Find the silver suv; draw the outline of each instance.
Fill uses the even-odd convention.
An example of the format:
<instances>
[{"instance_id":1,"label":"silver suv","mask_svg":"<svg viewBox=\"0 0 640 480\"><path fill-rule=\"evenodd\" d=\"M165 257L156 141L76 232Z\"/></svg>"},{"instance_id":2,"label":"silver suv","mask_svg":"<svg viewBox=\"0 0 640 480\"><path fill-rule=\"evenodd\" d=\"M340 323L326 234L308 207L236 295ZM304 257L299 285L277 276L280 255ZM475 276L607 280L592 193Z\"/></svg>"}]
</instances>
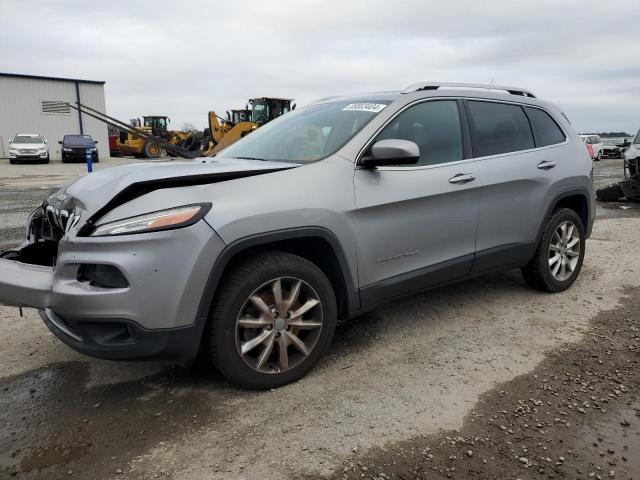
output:
<instances>
[{"instance_id":1,"label":"silver suv","mask_svg":"<svg viewBox=\"0 0 640 480\"><path fill-rule=\"evenodd\" d=\"M4 252L0 261L0 303L38 308L45 323L58 338L77 351L107 359L168 358L188 366L203 347L219 370L238 385L262 390L301 379L328 350L338 320L348 319L387 300L492 271L520 267L527 282L538 289L555 293L569 288L579 274L594 216L592 163L583 144L565 116L554 106L519 88L462 84L418 83L400 91L324 99L276 119L208 160L123 165L84 176L47 199L28 219L26 243L19 250Z\"/></svg>"}]
</instances>

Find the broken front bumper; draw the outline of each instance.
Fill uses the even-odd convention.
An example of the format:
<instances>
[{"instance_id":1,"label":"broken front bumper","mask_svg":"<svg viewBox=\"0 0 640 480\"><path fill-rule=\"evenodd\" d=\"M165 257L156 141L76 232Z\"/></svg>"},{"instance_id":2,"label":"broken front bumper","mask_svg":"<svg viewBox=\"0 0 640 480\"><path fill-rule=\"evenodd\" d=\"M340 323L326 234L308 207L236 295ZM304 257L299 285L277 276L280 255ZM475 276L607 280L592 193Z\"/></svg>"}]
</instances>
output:
<instances>
[{"instance_id":1,"label":"broken front bumper","mask_svg":"<svg viewBox=\"0 0 640 480\"><path fill-rule=\"evenodd\" d=\"M200 336L206 319L197 318L198 309L210 272L224 244L207 223L202 221L187 228L143 234L108 237L64 237L53 251L56 256L50 266L44 265L46 256L32 254L34 244L26 245L18 251L5 252L0 259L0 304L40 309L43 319L52 332L68 345L83 353L97 357L128 359L150 357L172 358L186 364L185 358L197 354Z\"/></svg>"},{"instance_id":2,"label":"broken front bumper","mask_svg":"<svg viewBox=\"0 0 640 480\"><path fill-rule=\"evenodd\" d=\"M52 267L36 265L23 264L14 260L0 258L0 302L9 305L21 307L32 307L40 309L45 308L48 304L54 277L54 272Z\"/></svg>"}]
</instances>

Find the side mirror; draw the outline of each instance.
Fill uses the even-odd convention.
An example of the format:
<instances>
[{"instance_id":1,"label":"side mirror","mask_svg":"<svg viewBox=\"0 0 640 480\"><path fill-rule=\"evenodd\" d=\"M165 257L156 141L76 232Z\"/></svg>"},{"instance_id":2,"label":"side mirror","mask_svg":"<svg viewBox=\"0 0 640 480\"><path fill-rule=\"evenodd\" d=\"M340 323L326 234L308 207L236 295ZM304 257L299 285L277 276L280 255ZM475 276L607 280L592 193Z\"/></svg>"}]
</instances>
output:
<instances>
[{"instance_id":1,"label":"side mirror","mask_svg":"<svg viewBox=\"0 0 640 480\"><path fill-rule=\"evenodd\" d=\"M420 155L419 148L417 144L411 141L399 139L387 139L376 142L370 149L370 154L361 158L359 164L365 168L375 168L380 166L403 165L414 165L419 161Z\"/></svg>"},{"instance_id":2,"label":"side mirror","mask_svg":"<svg viewBox=\"0 0 640 480\"><path fill-rule=\"evenodd\" d=\"M95 139L94 144L98 144L98 141L96 140Z\"/></svg>"},{"instance_id":3,"label":"side mirror","mask_svg":"<svg viewBox=\"0 0 640 480\"><path fill-rule=\"evenodd\" d=\"M64 143L60 140L59 139L58 144L62 145Z\"/></svg>"}]
</instances>

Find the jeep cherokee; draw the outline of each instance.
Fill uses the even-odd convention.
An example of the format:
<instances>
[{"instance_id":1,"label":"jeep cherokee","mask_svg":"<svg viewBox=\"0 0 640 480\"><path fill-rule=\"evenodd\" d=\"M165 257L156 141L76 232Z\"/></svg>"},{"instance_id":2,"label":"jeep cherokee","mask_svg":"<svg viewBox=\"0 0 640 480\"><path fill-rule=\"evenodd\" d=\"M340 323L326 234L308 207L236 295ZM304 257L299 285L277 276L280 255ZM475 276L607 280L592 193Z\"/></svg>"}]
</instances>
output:
<instances>
[{"instance_id":1,"label":"jeep cherokee","mask_svg":"<svg viewBox=\"0 0 640 480\"><path fill-rule=\"evenodd\" d=\"M62 341L79 352L106 359L166 358L188 366L203 347L219 370L237 385L257 389L276 387L297 380L311 370L328 350L338 320L348 319L387 300L492 271L519 267L530 286L553 293L570 288L580 271L594 217L592 163L580 138L560 109L521 88L425 82L398 91L323 99L275 119L210 159L123 165L87 175L56 192L28 217L26 242L21 248L3 253L0 259L0 303L37 308L45 324Z\"/></svg>"}]
</instances>

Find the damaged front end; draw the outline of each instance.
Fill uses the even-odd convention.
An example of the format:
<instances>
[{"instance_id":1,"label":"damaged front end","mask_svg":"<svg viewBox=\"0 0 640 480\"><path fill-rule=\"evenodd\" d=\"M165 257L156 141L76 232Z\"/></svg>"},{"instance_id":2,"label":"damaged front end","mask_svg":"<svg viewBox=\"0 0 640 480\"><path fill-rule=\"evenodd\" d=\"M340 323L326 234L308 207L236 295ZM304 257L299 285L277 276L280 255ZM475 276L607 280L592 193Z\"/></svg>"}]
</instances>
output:
<instances>
[{"instance_id":1,"label":"damaged front end","mask_svg":"<svg viewBox=\"0 0 640 480\"><path fill-rule=\"evenodd\" d=\"M211 205L206 191L199 186L276 172L298 166L265 162L234 161L212 162L167 162L163 164L133 164L107 169L82 177L54 194L30 214L27 221L25 242L20 248L0 253L0 305L37 308L45 324L63 342L77 351L100 358L120 359L165 358L187 365L197 353L206 316L200 315L199 306L214 263L226 245L203 217ZM125 223L129 229L132 218L197 202L202 207L193 221L159 226L143 231L96 235L100 228L117 223ZM136 211L143 204L148 211Z\"/></svg>"},{"instance_id":2,"label":"damaged front end","mask_svg":"<svg viewBox=\"0 0 640 480\"><path fill-rule=\"evenodd\" d=\"M0 252L0 304L21 307L45 308L49 306L51 289L54 281L54 272L57 260L60 241L69 230L77 226L82 215L81 210L73 198L65 194L60 191L46 200L27 217L25 243L17 249Z\"/></svg>"},{"instance_id":3,"label":"damaged front end","mask_svg":"<svg viewBox=\"0 0 640 480\"><path fill-rule=\"evenodd\" d=\"M599 200L605 202L619 201L622 199L640 201L640 146L637 144L632 144L630 148L625 152L623 166L624 180L598 189L595 194Z\"/></svg>"},{"instance_id":4,"label":"damaged front end","mask_svg":"<svg viewBox=\"0 0 640 480\"><path fill-rule=\"evenodd\" d=\"M624 174L625 180L619 183L620 188L624 197L635 200L640 200L640 157L634 158L625 158L624 163Z\"/></svg>"},{"instance_id":5,"label":"damaged front end","mask_svg":"<svg viewBox=\"0 0 640 480\"><path fill-rule=\"evenodd\" d=\"M54 267L56 262L59 241L68 232L79 224L82 214L77 202L74 198L63 193L59 192L45 201L29 215L26 224L26 243L18 249L0 253L0 258L17 261L25 264Z\"/></svg>"},{"instance_id":6,"label":"damaged front end","mask_svg":"<svg viewBox=\"0 0 640 480\"><path fill-rule=\"evenodd\" d=\"M97 237L79 235L79 230L86 225L89 215L82 203L70 196L53 196L30 214L27 225L27 240L23 246L0 254L0 305L38 308L42 320L56 337L75 350L94 357L116 359L165 358L187 366L197 352L203 323L197 321L197 310L202 293L196 289L205 284L212 266L206 263L207 257L215 258L225 246L205 221L181 230L169 230L137 235ZM191 252L189 256L180 255L185 251Z\"/></svg>"}]
</instances>

